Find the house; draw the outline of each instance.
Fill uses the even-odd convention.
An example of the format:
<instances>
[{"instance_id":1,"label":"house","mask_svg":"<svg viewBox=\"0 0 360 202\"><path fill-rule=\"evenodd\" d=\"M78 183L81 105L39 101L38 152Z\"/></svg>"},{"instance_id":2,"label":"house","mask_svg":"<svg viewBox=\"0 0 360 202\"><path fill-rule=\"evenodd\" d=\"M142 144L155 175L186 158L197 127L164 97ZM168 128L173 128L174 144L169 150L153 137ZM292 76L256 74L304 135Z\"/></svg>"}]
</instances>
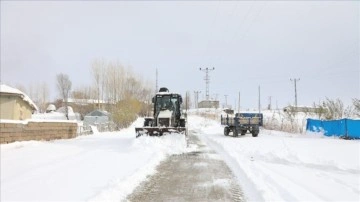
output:
<instances>
[{"instance_id":1,"label":"house","mask_svg":"<svg viewBox=\"0 0 360 202\"><path fill-rule=\"evenodd\" d=\"M26 94L19 90L11 87L1 83L0 88L0 119L20 120L31 119L33 113L38 110L38 108L35 104Z\"/></svg>"},{"instance_id":2,"label":"house","mask_svg":"<svg viewBox=\"0 0 360 202\"><path fill-rule=\"evenodd\" d=\"M320 107L304 106L291 106L291 105L286 107L282 110L285 112L296 112L313 113L323 113L327 112L327 109L325 108Z\"/></svg>"},{"instance_id":3,"label":"house","mask_svg":"<svg viewBox=\"0 0 360 202\"><path fill-rule=\"evenodd\" d=\"M104 124L108 124L110 121L110 113L106 111L99 110L95 110L91 112L84 116L84 125L91 125Z\"/></svg>"},{"instance_id":4,"label":"house","mask_svg":"<svg viewBox=\"0 0 360 202\"><path fill-rule=\"evenodd\" d=\"M209 100L205 100L198 103L198 108L219 108L219 101Z\"/></svg>"}]
</instances>

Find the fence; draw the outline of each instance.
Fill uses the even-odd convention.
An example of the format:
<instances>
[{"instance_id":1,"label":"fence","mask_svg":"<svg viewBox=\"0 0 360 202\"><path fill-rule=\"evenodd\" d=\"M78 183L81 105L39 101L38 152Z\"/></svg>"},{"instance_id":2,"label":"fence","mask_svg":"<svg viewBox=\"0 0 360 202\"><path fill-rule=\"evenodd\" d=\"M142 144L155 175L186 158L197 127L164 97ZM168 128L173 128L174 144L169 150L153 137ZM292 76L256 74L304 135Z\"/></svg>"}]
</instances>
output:
<instances>
[{"instance_id":1,"label":"fence","mask_svg":"<svg viewBox=\"0 0 360 202\"><path fill-rule=\"evenodd\" d=\"M33 121L22 121L6 122L6 120L2 120L0 124L0 144L13 142L18 141L41 140L45 140L66 139L75 138L76 136L77 122L65 121L62 122L54 121L39 122Z\"/></svg>"},{"instance_id":2,"label":"fence","mask_svg":"<svg viewBox=\"0 0 360 202\"><path fill-rule=\"evenodd\" d=\"M331 120L327 121L311 119L307 119L307 124L306 129L307 131L316 132L323 132L325 136L337 136L346 138L351 139L360 139L360 120L345 119L335 120Z\"/></svg>"}]
</instances>

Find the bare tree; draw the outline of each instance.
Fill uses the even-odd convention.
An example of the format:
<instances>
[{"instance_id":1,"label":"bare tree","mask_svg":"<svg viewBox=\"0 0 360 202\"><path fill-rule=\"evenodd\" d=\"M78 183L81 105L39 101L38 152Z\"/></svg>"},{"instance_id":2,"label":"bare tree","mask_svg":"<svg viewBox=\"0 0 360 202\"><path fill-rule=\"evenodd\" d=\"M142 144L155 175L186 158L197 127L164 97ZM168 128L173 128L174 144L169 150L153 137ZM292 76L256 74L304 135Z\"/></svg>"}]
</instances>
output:
<instances>
[{"instance_id":1,"label":"bare tree","mask_svg":"<svg viewBox=\"0 0 360 202\"><path fill-rule=\"evenodd\" d=\"M91 89L88 87L82 86L84 87L79 87L73 90L71 94L73 96L71 96L74 100L75 101L72 105L73 110L79 112L81 116L81 119L83 119L86 114L94 110L96 108L94 108L95 106L88 102L91 98Z\"/></svg>"},{"instance_id":2,"label":"bare tree","mask_svg":"<svg viewBox=\"0 0 360 202\"><path fill-rule=\"evenodd\" d=\"M126 68L119 62L107 62L99 59L92 62L91 71L93 75L94 81L93 93L98 101L98 107L100 110L100 100L108 102L101 107L107 110L109 110L112 114L114 121L117 122L118 126L122 127L130 122L134 121L138 115L147 115L151 109L151 98L153 94L153 85L147 83L138 75L134 73L132 67L130 66ZM126 119L125 117L129 117L131 119Z\"/></svg>"},{"instance_id":3,"label":"bare tree","mask_svg":"<svg viewBox=\"0 0 360 202\"><path fill-rule=\"evenodd\" d=\"M327 111L325 107L324 106L319 104L318 106L315 102L313 105L313 106L315 110L314 113L317 115L318 119L323 119Z\"/></svg>"},{"instance_id":4,"label":"bare tree","mask_svg":"<svg viewBox=\"0 0 360 202\"><path fill-rule=\"evenodd\" d=\"M351 106L347 106L344 111L344 114L345 118L350 118L354 116L355 114L355 110L354 106L350 105Z\"/></svg>"},{"instance_id":5,"label":"bare tree","mask_svg":"<svg viewBox=\"0 0 360 202\"><path fill-rule=\"evenodd\" d=\"M103 60L98 59L94 61L93 60L92 67L92 73L94 77L96 89L97 91L98 109L100 109L100 97L102 97L103 93L104 83L104 79L105 61Z\"/></svg>"},{"instance_id":6,"label":"bare tree","mask_svg":"<svg viewBox=\"0 0 360 202\"><path fill-rule=\"evenodd\" d=\"M42 113L46 111L47 104L49 99L49 90L48 86L44 81L43 83L39 83L33 84L28 85L27 91L24 87L19 86L18 90L19 89L22 88L22 91L26 93L31 99L38 107L40 112Z\"/></svg>"},{"instance_id":7,"label":"bare tree","mask_svg":"<svg viewBox=\"0 0 360 202\"><path fill-rule=\"evenodd\" d=\"M360 117L360 99L354 98L353 101L354 111L356 112L354 112L356 116Z\"/></svg>"},{"instance_id":8,"label":"bare tree","mask_svg":"<svg viewBox=\"0 0 360 202\"><path fill-rule=\"evenodd\" d=\"M344 114L344 105L342 101L340 99L332 100L328 98L325 99L327 100L323 103L323 107L327 109L326 110L325 119L330 120L334 119L338 119L343 118Z\"/></svg>"},{"instance_id":9,"label":"bare tree","mask_svg":"<svg viewBox=\"0 0 360 202\"><path fill-rule=\"evenodd\" d=\"M46 110L49 98L49 90L48 86L46 82L44 82L40 84L38 88L39 90L39 101L38 105L41 111L41 112L45 112Z\"/></svg>"},{"instance_id":10,"label":"bare tree","mask_svg":"<svg viewBox=\"0 0 360 202\"><path fill-rule=\"evenodd\" d=\"M68 120L69 120L68 107L68 100L72 84L72 83L70 80L68 75L64 74L60 73L62 74L57 74L57 85L59 92L63 99L65 104L65 115Z\"/></svg>"}]
</instances>

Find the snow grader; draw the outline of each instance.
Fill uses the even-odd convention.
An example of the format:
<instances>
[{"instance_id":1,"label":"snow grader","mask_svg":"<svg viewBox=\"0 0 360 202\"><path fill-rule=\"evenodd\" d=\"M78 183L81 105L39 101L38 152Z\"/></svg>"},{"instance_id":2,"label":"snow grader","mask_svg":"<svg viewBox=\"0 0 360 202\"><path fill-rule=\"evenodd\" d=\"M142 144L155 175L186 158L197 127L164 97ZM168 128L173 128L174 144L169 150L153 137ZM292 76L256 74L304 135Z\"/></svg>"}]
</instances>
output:
<instances>
[{"instance_id":1,"label":"snow grader","mask_svg":"<svg viewBox=\"0 0 360 202\"><path fill-rule=\"evenodd\" d=\"M167 133L181 133L187 135L186 120L185 116L182 113L181 106L183 101L181 95L176 93L171 93L167 88L163 87L159 91L152 99L153 107L153 117L146 117L144 121L143 127L135 127L136 137L144 135L157 136L161 136Z\"/></svg>"}]
</instances>

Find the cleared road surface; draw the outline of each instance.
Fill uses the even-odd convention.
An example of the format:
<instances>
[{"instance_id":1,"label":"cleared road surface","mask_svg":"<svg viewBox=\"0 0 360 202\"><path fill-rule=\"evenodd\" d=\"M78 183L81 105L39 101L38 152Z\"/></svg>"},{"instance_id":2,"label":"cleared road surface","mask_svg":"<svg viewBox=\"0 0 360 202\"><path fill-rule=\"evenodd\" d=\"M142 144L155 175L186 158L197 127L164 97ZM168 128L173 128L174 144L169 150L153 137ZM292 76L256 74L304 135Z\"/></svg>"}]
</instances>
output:
<instances>
[{"instance_id":1,"label":"cleared road surface","mask_svg":"<svg viewBox=\"0 0 360 202\"><path fill-rule=\"evenodd\" d=\"M244 201L242 192L233 174L226 164L221 160L220 156L211 149L190 132L189 139L189 145L192 147L197 146L197 150L179 155L172 155L160 164L157 168L157 173L150 177L136 188L132 194L127 197L127 200L135 202L140 201L225 201Z\"/></svg>"}]
</instances>

